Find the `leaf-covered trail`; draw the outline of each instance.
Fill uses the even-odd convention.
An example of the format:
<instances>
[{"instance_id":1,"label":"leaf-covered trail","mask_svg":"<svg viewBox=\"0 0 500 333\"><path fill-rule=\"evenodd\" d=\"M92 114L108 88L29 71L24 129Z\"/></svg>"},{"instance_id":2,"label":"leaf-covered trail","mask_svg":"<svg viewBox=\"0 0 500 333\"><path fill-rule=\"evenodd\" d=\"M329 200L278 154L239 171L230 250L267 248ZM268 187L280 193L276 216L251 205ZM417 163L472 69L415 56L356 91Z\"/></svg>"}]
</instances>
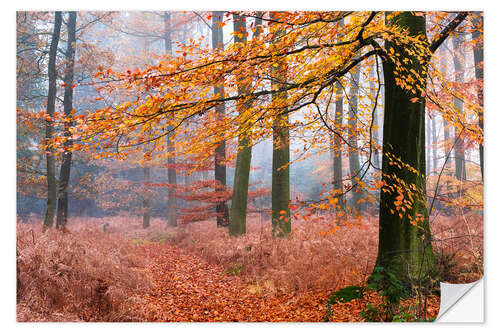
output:
<instances>
[{"instance_id":1,"label":"leaf-covered trail","mask_svg":"<svg viewBox=\"0 0 500 333\"><path fill-rule=\"evenodd\" d=\"M331 291L315 292L304 292L294 295L280 293L271 295L252 293L248 284L239 276L230 276L225 273L225 268L221 266L210 264L200 257L174 245L166 244L149 244L137 247L148 258L147 274L155 285L150 293L140 296L145 300L147 305L143 310L146 321L305 321L322 321L326 308L326 300ZM343 304L342 308L335 309L337 321L359 321L360 307L354 304Z\"/></svg>"}]
</instances>

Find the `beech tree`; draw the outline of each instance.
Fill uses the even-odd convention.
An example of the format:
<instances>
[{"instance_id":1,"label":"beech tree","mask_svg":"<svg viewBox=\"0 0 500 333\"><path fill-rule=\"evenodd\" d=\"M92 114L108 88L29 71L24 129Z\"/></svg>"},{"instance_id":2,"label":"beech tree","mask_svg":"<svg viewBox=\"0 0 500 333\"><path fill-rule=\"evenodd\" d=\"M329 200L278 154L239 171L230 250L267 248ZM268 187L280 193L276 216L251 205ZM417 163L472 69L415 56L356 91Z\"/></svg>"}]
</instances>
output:
<instances>
[{"instance_id":1,"label":"beech tree","mask_svg":"<svg viewBox=\"0 0 500 333\"><path fill-rule=\"evenodd\" d=\"M57 75L56 60L60 35L62 16L61 12L56 11L55 14L54 28L51 41L49 53L48 72L48 86L47 109L48 118L46 119L45 134L46 141L52 140L53 134L53 122L52 117L54 116L57 91ZM53 224L54 217L56 212L57 198L56 170L55 165L54 149L50 145L49 141L46 156L47 188L47 205L44 223L44 228L50 228Z\"/></svg>"},{"instance_id":2,"label":"beech tree","mask_svg":"<svg viewBox=\"0 0 500 333\"><path fill-rule=\"evenodd\" d=\"M290 197L290 153L289 120L286 104L273 119L273 147L272 170L272 232L273 236L283 237L291 233L290 209L289 205ZM286 64L282 60L277 67L273 67L273 82L275 91L283 89L283 80L280 76L284 74L286 77ZM277 104L282 103L287 100L286 90L278 93L274 93L272 97ZM276 38L281 38L286 33L279 28L275 33ZM271 18L276 18L272 14Z\"/></svg>"},{"instance_id":3,"label":"beech tree","mask_svg":"<svg viewBox=\"0 0 500 333\"><path fill-rule=\"evenodd\" d=\"M465 19L468 13L459 13L435 38L431 44L427 40L425 15L408 12L387 14L386 21L388 25L398 27L408 32L408 39L393 41L386 40L385 48L397 57L382 56L385 90L382 172L383 187L380 196L379 239L377 265L394 272L402 280L407 281L427 279L437 276L438 270L431 242L431 236L426 201L425 116L425 93L429 58L454 29ZM400 71L412 72L419 87L410 89L396 79ZM388 190L388 186L399 189L395 191ZM417 44L422 45L420 50L414 49ZM409 61L401 63L402 56ZM413 188L413 193L407 190Z\"/></svg>"},{"instance_id":4,"label":"beech tree","mask_svg":"<svg viewBox=\"0 0 500 333\"><path fill-rule=\"evenodd\" d=\"M71 171L72 153L69 149L72 145L71 134L70 129L73 124L71 117L74 112L73 107L74 77L75 50L76 46L76 25L77 13L73 11L68 14L67 32L68 34L65 56L64 93L64 115L69 120L65 122L64 136L67 138L64 144L65 150L63 154L62 162L60 170L58 199L57 204L57 215L56 228L65 227L67 223L68 211L68 189Z\"/></svg>"},{"instance_id":5,"label":"beech tree","mask_svg":"<svg viewBox=\"0 0 500 333\"><path fill-rule=\"evenodd\" d=\"M169 188L168 199L168 226L177 227L177 199L176 195L177 177L177 173L174 167L175 163L175 150L173 137L174 125L169 125L167 129L168 132L167 137L168 156L167 161L168 165L167 169L168 177L168 183L172 186ZM163 17L164 19L164 33L165 53L168 55L172 55L171 21L171 13L165 12Z\"/></svg>"},{"instance_id":6,"label":"beech tree","mask_svg":"<svg viewBox=\"0 0 500 333\"><path fill-rule=\"evenodd\" d=\"M342 148L343 142L339 136L335 136L334 142L336 149L334 153L333 164L333 184L334 194L339 196L343 193L344 189L343 182L342 159ZM343 117L344 117L343 108L344 108L342 87L339 81L336 85L336 98L334 115L334 122L336 127L342 127ZM339 201L338 209L342 212L344 211L346 206L345 199L340 196Z\"/></svg>"},{"instance_id":7,"label":"beech tree","mask_svg":"<svg viewBox=\"0 0 500 333\"><path fill-rule=\"evenodd\" d=\"M357 115L358 113L358 100L360 77L360 70L359 68L353 72L352 82L349 94L349 103L348 112L349 116L348 120L349 128L349 135L348 139L349 147L349 167L351 180L353 189L352 192L352 206L356 211L357 213L361 213L362 207L360 200L362 199L361 190L356 180L356 178L360 172L360 164L358 150L358 144L357 123L359 120Z\"/></svg>"},{"instance_id":8,"label":"beech tree","mask_svg":"<svg viewBox=\"0 0 500 333\"><path fill-rule=\"evenodd\" d=\"M229 218L229 230L231 235L241 235L246 233L246 214L249 176L252 150L251 149L248 128L244 131L242 131L238 138L238 149L235 172L233 190L232 200ZM237 14L233 14L234 22L234 39L236 44L241 44L243 48L247 41L246 17ZM248 93L249 84L241 83L242 78L237 79L241 81L238 84L238 95L243 96ZM239 103L238 107L241 113L243 109L248 108L249 101ZM240 122L239 126L243 127L246 125Z\"/></svg>"},{"instance_id":9,"label":"beech tree","mask_svg":"<svg viewBox=\"0 0 500 333\"><path fill-rule=\"evenodd\" d=\"M215 149L215 168L214 175L217 182L217 191L221 191L225 189L226 183L226 143L223 139ZM212 48L216 50L224 48L223 35L223 29L222 25L224 12L219 11L214 11L212 14L212 24L211 28L212 34ZM216 208L217 216L216 220L217 222L217 226L227 226L229 222L229 212L226 200L217 204ZM214 95L224 98L224 83L214 86ZM225 104L222 103L217 106L217 112L223 116L225 113Z\"/></svg>"},{"instance_id":10,"label":"beech tree","mask_svg":"<svg viewBox=\"0 0 500 333\"><path fill-rule=\"evenodd\" d=\"M464 80L464 70L465 52L463 42L464 44L464 39L462 35L452 37L453 51L453 61L455 73L455 84L462 84ZM466 180L466 169L463 133L456 131L455 134L455 176L459 181ZM454 98L453 104L459 113L463 113L463 101L458 98Z\"/></svg>"}]
</instances>

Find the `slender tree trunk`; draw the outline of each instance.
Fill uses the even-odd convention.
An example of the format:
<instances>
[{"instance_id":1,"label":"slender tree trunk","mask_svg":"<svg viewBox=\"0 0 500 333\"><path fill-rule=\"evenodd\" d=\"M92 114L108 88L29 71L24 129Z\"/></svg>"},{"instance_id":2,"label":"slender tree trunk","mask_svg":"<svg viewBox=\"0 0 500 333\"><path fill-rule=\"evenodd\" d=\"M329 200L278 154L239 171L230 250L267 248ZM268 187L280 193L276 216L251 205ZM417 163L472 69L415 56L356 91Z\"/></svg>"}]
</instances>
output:
<instances>
[{"instance_id":1,"label":"slender tree trunk","mask_svg":"<svg viewBox=\"0 0 500 333\"><path fill-rule=\"evenodd\" d=\"M464 39L462 35L452 37L452 39L454 52L453 59L455 70L455 82L459 84L463 83L464 71L463 63L465 60L464 44L463 46ZM461 181L466 180L466 175L465 156L463 135L460 129L456 128L455 133L456 138L455 151L455 177ZM463 100L454 97L454 105L455 109L457 109L459 113L463 113Z\"/></svg>"},{"instance_id":2,"label":"slender tree trunk","mask_svg":"<svg viewBox=\"0 0 500 333\"><path fill-rule=\"evenodd\" d=\"M47 113L49 117L53 117L55 109L55 103L57 91L56 83L57 77L56 60L61 28L62 17L61 12L55 12L55 20L51 43L49 51L48 75L49 83L47 103ZM56 210L57 194L57 187L55 173L55 165L54 150L49 146L46 151L47 186L47 205L44 223L44 229L52 227ZM53 127L53 123L52 118L46 121L45 128L45 138L48 142L52 139Z\"/></svg>"},{"instance_id":3,"label":"slender tree trunk","mask_svg":"<svg viewBox=\"0 0 500 333\"><path fill-rule=\"evenodd\" d=\"M452 149L451 142L449 127L448 123L444 117L440 117L442 118L443 133L444 140L443 149L443 163L442 167L445 171L447 162L446 156L450 153L451 154L450 150ZM440 47L438 50L439 54L439 61L440 71L443 75L447 76L446 55L446 51L444 47ZM446 192L448 192L449 186L449 181L450 180L446 179L444 186ZM446 41L442 43L446 45Z\"/></svg>"},{"instance_id":4,"label":"slender tree trunk","mask_svg":"<svg viewBox=\"0 0 500 333\"><path fill-rule=\"evenodd\" d=\"M406 185L415 187L413 203L404 214L399 215L394 204L398 199L399 193L391 190L387 191L389 187L385 187L380 194L379 238L378 253L376 264L391 271L401 280L410 282L416 280L429 279L437 274L437 268L431 243L429 222L426 204L426 190L425 177L426 173L425 148L425 99L419 97L419 93L413 94L397 85L395 75L396 65L387 57L382 58L385 87L385 102L383 144L382 176L386 186L398 187L398 180L403 181ZM402 12L386 22L408 30L411 35L415 36L419 35L425 37L426 31L425 16L417 16L410 12ZM396 53L400 53L402 57L411 60L406 66L426 78L427 62L421 63L407 52L411 45L399 45L386 40L386 49L393 47ZM393 163L394 158L414 168L417 172ZM419 217L418 227L413 225L410 220L410 215L414 221ZM418 101L414 103L410 100L416 97Z\"/></svg>"},{"instance_id":5,"label":"slender tree trunk","mask_svg":"<svg viewBox=\"0 0 500 333\"><path fill-rule=\"evenodd\" d=\"M378 114L379 113L375 112L373 121L374 127L378 128L374 131L374 142L377 142L375 143L380 144L380 140L378 134L379 131L378 126L379 128L378 119ZM374 162L375 166L379 168L381 167L380 160L380 153L378 149L373 152L374 158Z\"/></svg>"},{"instance_id":6,"label":"slender tree trunk","mask_svg":"<svg viewBox=\"0 0 500 333\"><path fill-rule=\"evenodd\" d=\"M379 133L380 130L379 127L378 104L376 109L373 115L373 126L375 129L373 132L373 141L378 145L380 144ZM377 68L375 65L370 72L369 89L370 93L373 96L377 95L376 94L374 81L372 81L372 79L377 77L376 70L377 72ZM379 168L381 167L380 163L380 159L379 150L377 149L373 151L373 162L375 166ZM374 103L376 102L378 101L374 101Z\"/></svg>"},{"instance_id":7,"label":"slender tree trunk","mask_svg":"<svg viewBox=\"0 0 500 333\"><path fill-rule=\"evenodd\" d=\"M167 128L168 133L167 136L167 153L168 151L167 164L168 182L170 185L168 195L168 226L175 227L177 226L177 198L176 194L177 180L177 173L175 167L176 160L175 157L175 149L173 139L173 133L174 127L171 123ZM167 55L172 55L171 23L171 13L167 12L164 12L164 34L165 50Z\"/></svg>"},{"instance_id":8,"label":"slender tree trunk","mask_svg":"<svg viewBox=\"0 0 500 333\"><path fill-rule=\"evenodd\" d=\"M331 178L332 190L334 189L333 186L334 182L333 163L335 155L334 142L334 135L333 133L329 133L329 143L330 159L331 167L332 165L331 172ZM335 107L332 107L333 113L331 117L331 123L334 123L335 111Z\"/></svg>"},{"instance_id":9,"label":"slender tree trunk","mask_svg":"<svg viewBox=\"0 0 500 333\"><path fill-rule=\"evenodd\" d=\"M290 169L289 165L290 159L289 119L286 107L287 97L286 92L272 94L273 102L278 105L282 105L273 120L273 148L272 171L272 233L273 237L284 237L291 233L290 206L289 208L290 192ZM277 67L273 67L272 72L273 77L278 81L286 81L286 64L282 60ZM273 89L278 89L284 85L279 83L273 83ZM280 30L275 32L277 37L282 36L284 32Z\"/></svg>"},{"instance_id":10,"label":"slender tree trunk","mask_svg":"<svg viewBox=\"0 0 500 333\"><path fill-rule=\"evenodd\" d=\"M246 234L246 216L248 192L248 185L252 151L249 134L244 132L240 127L240 134L238 140L238 148L232 198L232 202L229 217L229 231L231 235L236 236ZM244 46L247 41L246 32L246 18L237 14L233 14L235 38L235 43L240 43ZM245 80L245 78L238 78L238 94L243 95L247 92L248 88L247 84L242 83L241 80ZM240 102L238 106L241 115L249 105L248 101Z\"/></svg>"},{"instance_id":11,"label":"slender tree trunk","mask_svg":"<svg viewBox=\"0 0 500 333\"><path fill-rule=\"evenodd\" d=\"M437 169L437 147L436 149L437 140L436 121L435 115L431 120L432 142L431 140L432 161L432 173L434 173Z\"/></svg>"},{"instance_id":12,"label":"slender tree trunk","mask_svg":"<svg viewBox=\"0 0 500 333\"><path fill-rule=\"evenodd\" d=\"M443 117L442 121L443 127L443 135L445 143L444 146L444 155L445 157L448 153L451 146L449 140L450 142L450 136L449 127L447 121Z\"/></svg>"},{"instance_id":13,"label":"slender tree trunk","mask_svg":"<svg viewBox=\"0 0 500 333\"><path fill-rule=\"evenodd\" d=\"M224 191L226 188L226 167L225 163L226 153L226 141L221 141L220 145L215 150L215 179L217 183L216 191ZM212 14L212 48L215 50L224 48L223 37L223 30L221 25L220 25L223 20L223 11L214 11ZM226 200L218 202L216 207L217 219L217 227L228 226L229 220L229 212ZM220 98L224 98L224 84L214 86L214 94ZM217 113L221 115L220 120L225 113L225 104L223 102L217 106Z\"/></svg>"},{"instance_id":14,"label":"slender tree trunk","mask_svg":"<svg viewBox=\"0 0 500 333\"><path fill-rule=\"evenodd\" d=\"M359 87L358 89L360 74L360 70L359 68L354 72L349 95L349 115L348 119L349 129L349 135L348 140L349 146L349 163L351 182L353 187L352 191L352 207L355 209L356 213L360 213L363 207L360 201L362 197L360 188L356 178L360 171L360 164L358 150L357 125L358 120L357 116L358 110L358 101Z\"/></svg>"},{"instance_id":15,"label":"slender tree trunk","mask_svg":"<svg viewBox=\"0 0 500 333\"><path fill-rule=\"evenodd\" d=\"M483 87L483 74L484 70L483 51L483 40L481 32L478 30L472 31L472 39L478 43L473 47L473 51L475 70L475 76L478 81L478 96L479 104L481 108L478 115L479 121L479 126L484 134L484 129L483 108L484 104ZM481 12L474 12L473 24L475 28L481 27L477 29L483 29L483 18ZM480 165L481 171L481 176L484 183L484 146L482 142L479 146Z\"/></svg>"},{"instance_id":16,"label":"slender tree trunk","mask_svg":"<svg viewBox=\"0 0 500 333\"><path fill-rule=\"evenodd\" d=\"M67 223L68 211L68 188L70 177L72 157L71 151L69 150L72 146L71 133L69 129L72 125L72 121L67 121L65 124L65 133L66 141L64 145L65 151L63 155L61 168L60 171L58 200L57 205L57 213L56 228L65 227ZM65 84L64 103L64 111L65 117L72 118L73 108L73 94L74 90L73 86L76 40L76 23L77 13L73 11L69 13L67 28L68 28L68 36L66 52L66 58L64 82Z\"/></svg>"},{"instance_id":17,"label":"slender tree trunk","mask_svg":"<svg viewBox=\"0 0 500 333\"><path fill-rule=\"evenodd\" d=\"M426 125L426 145L425 149L426 155L426 173L427 175L431 174L431 126L431 122L430 118L426 117L425 123Z\"/></svg>"},{"instance_id":18,"label":"slender tree trunk","mask_svg":"<svg viewBox=\"0 0 500 333\"><path fill-rule=\"evenodd\" d=\"M343 146L341 138L335 135L334 139L335 151L331 151L334 155L333 160L333 191L334 195L338 197L337 212L337 217L341 217L345 212L346 206L346 202L344 194L343 196L344 189L343 182L342 159L342 154ZM334 121L335 127L341 128L343 124L343 91L341 83L337 82L335 86L336 92L336 96L334 116ZM343 27L343 19L338 23Z\"/></svg>"},{"instance_id":19,"label":"slender tree trunk","mask_svg":"<svg viewBox=\"0 0 500 333\"><path fill-rule=\"evenodd\" d=\"M146 184L150 182L150 173L151 169L148 165L143 167L144 184L143 205L143 228L149 228L150 226L151 204L150 198L149 189Z\"/></svg>"},{"instance_id":20,"label":"slender tree trunk","mask_svg":"<svg viewBox=\"0 0 500 333\"><path fill-rule=\"evenodd\" d=\"M334 181L333 185L334 189L334 195L340 196L338 202L338 210L344 212L345 210L345 199L342 194L344 190L343 185L342 160L342 143L341 139L336 136L334 140L336 151L333 160L333 175ZM336 95L335 110L335 117L334 121L336 126L341 127L343 119L343 92L340 83L337 83L336 86Z\"/></svg>"}]
</instances>

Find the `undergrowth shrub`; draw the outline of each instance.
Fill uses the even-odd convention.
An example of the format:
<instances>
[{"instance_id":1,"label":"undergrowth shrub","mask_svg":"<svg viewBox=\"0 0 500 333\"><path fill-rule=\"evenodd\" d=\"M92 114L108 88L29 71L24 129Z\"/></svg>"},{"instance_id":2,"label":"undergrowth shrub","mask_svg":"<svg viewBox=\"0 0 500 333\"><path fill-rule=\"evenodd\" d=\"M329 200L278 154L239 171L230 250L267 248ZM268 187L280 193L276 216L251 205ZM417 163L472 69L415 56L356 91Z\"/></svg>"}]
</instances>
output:
<instances>
[{"instance_id":1,"label":"undergrowth shrub","mask_svg":"<svg viewBox=\"0 0 500 333\"><path fill-rule=\"evenodd\" d=\"M323 235L321 233L330 229L329 225L300 222L293 222L292 233L288 238L272 238L271 233L271 223L260 219L258 215L247 216L247 233L239 237L230 237L226 228L217 228L215 221L198 222L179 227L175 235L168 240L201 256L208 261L225 267L230 274L236 274L247 280L250 289L269 293L282 292L298 292L313 289L332 289L355 283L363 283L371 270L376 259L378 230L375 219L367 217L367 222L360 227L343 227L333 234Z\"/></svg>"},{"instance_id":2,"label":"undergrowth shrub","mask_svg":"<svg viewBox=\"0 0 500 333\"><path fill-rule=\"evenodd\" d=\"M460 214L453 217L441 216L431 217L431 230L433 242L433 248L440 265L441 278L443 282L454 283L470 283L479 280L483 275L483 267L484 259L483 255L484 235L484 228L482 215L474 213Z\"/></svg>"},{"instance_id":3,"label":"undergrowth shrub","mask_svg":"<svg viewBox=\"0 0 500 333\"><path fill-rule=\"evenodd\" d=\"M247 216L247 233L239 237L231 237L225 228L217 228L215 221L209 220L167 229L171 236L168 241L179 245L201 256L209 262L222 265L229 270L233 267L240 267L238 274L259 288L251 288L273 292L280 291L287 292L302 291L310 289L336 290L349 285L364 285L375 264L378 242L378 218L373 216L363 216L361 226L342 226L334 233L323 233L331 228L327 224L308 222L292 221L292 234L284 239L271 237L271 222L256 214ZM483 232L482 217L476 213L461 217L432 217L433 251L455 257L453 274L444 274L444 282L474 282L482 276ZM442 271L447 268L441 266Z\"/></svg>"},{"instance_id":4,"label":"undergrowth shrub","mask_svg":"<svg viewBox=\"0 0 500 333\"><path fill-rule=\"evenodd\" d=\"M375 264L378 243L378 217L363 216L361 226L340 227L335 233L323 233L331 228L327 224L293 221L292 234L287 238L271 238L271 222L258 215L250 215L247 219L247 234L237 238L229 236L226 228L217 228L214 219L166 229L166 220L152 218L150 228L144 230L141 218L126 216L99 218L73 218L68 221L68 234L53 229L41 234L41 218L31 218L31 223L19 223L17 229L17 252L18 274L17 321L141 321L141 297L150 287L144 268L147 258L140 255L142 245L154 242L176 244L211 263L223 266L221 274L236 275L246 281L250 293L284 293L297 294L312 290L331 292L350 285L365 286ZM442 274L446 282L463 283L475 281L482 276L483 240L482 216L471 214L463 217L432 217L433 248L440 258ZM396 315L405 316L404 311Z\"/></svg>"},{"instance_id":5,"label":"undergrowth shrub","mask_svg":"<svg viewBox=\"0 0 500 333\"><path fill-rule=\"evenodd\" d=\"M129 241L103 231L99 224L77 223L70 220L69 231L49 230L44 233L41 232L41 222L36 224L17 224L17 265L18 277L17 300L17 321L141 321L140 309L131 307L130 304L140 302L136 296L150 287L140 268L145 265L145 259L131 251L133 246Z\"/></svg>"}]
</instances>

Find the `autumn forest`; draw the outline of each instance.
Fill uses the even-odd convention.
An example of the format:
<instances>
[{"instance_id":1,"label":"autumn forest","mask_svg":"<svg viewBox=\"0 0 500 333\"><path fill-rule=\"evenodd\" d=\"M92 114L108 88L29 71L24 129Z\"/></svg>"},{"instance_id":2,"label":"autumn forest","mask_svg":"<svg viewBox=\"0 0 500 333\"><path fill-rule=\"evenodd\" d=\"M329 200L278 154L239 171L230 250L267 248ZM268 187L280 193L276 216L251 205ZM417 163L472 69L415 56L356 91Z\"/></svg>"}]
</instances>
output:
<instances>
[{"instance_id":1,"label":"autumn forest","mask_svg":"<svg viewBox=\"0 0 500 333\"><path fill-rule=\"evenodd\" d=\"M17 219L16 223L17 321L178 322L276 322L304 322L435 321L440 309L440 282L471 283L483 276L483 12L285 11L99 11L17 11L16 16Z\"/></svg>"}]
</instances>

